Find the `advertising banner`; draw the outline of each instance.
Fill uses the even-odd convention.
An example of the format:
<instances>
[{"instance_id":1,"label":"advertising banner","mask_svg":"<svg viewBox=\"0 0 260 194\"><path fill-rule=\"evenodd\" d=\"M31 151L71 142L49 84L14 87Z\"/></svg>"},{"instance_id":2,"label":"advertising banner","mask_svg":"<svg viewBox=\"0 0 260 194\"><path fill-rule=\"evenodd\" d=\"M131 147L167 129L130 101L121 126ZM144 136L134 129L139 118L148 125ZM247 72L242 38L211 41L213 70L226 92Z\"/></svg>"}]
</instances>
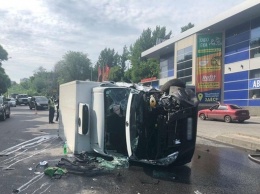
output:
<instances>
[{"instance_id":1,"label":"advertising banner","mask_svg":"<svg viewBox=\"0 0 260 194\"><path fill-rule=\"evenodd\" d=\"M253 80L249 80L249 89L259 89L260 87L260 79L251 79Z\"/></svg>"},{"instance_id":2,"label":"advertising banner","mask_svg":"<svg viewBox=\"0 0 260 194\"><path fill-rule=\"evenodd\" d=\"M197 49L196 72L196 94L198 98L201 103L211 103L221 101L221 96L222 74L222 33L215 33L213 34L205 34L197 36Z\"/></svg>"}]
</instances>

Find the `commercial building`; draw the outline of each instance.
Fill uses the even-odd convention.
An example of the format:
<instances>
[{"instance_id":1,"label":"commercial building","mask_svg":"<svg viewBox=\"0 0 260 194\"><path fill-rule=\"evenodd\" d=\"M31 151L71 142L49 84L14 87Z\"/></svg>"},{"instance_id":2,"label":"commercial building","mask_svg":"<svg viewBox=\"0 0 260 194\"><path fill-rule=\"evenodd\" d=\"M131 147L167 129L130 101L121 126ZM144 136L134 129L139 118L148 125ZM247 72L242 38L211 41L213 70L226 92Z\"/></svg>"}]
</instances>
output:
<instances>
[{"instance_id":1,"label":"commercial building","mask_svg":"<svg viewBox=\"0 0 260 194\"><path fill-rule=\"evenodd\" d=\"M246 107L255 115L260 115L260 27L260 0L248 0L235 7L202 24L194 27L143 52L141 57L152 58L157 58L160 62L160 74L159 78L148 78L143 81L153 86L160 86L172 78L179 78L186 82L187 85L194 86L196 94L202 105L209 105L217 101L224 103L231 103Z\"/></svg>"}]
</instances>

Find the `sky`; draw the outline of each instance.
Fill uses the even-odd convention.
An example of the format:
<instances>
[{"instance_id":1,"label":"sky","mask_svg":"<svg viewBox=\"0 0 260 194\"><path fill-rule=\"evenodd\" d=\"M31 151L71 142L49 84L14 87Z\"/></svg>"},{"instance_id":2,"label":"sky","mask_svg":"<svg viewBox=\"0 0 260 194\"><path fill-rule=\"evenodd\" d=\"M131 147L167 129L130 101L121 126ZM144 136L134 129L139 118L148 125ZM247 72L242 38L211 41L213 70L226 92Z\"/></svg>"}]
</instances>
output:
<instances>
[{"instance_id":1,"label":"sky","mask_svg":"<svg viewBox=\"0 0 260 194\"><path fill-rule=\"evenodd\" d=\"M196 26L241 3L246 0L160 0L72 0L0 0L0 45L8 52L9 60L2 62L2 66L11 80L19 83L21 78L30 78L39 67L43 67L48 71L52 71L56 63L69 51L84 52L94 65L97 60L101 51L106 48L113 49L121 55L125 45L129 48L140 36L143 30L149 29L154 30L157 26L166 27L167 33L172 30L172 37L176 35L180 34L181 28L190 22Z\"/></svg>"}]
</instances>

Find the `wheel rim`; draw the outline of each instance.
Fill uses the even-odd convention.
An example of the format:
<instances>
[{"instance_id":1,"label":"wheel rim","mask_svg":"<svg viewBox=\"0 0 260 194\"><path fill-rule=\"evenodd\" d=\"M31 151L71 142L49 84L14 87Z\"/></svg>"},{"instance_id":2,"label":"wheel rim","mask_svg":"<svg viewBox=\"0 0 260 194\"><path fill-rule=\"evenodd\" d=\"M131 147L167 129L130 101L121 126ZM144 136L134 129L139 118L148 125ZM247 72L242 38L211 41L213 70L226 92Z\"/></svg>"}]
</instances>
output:
<instances>
[{"instance_id":1,"label":"wheel rim","mask_svg":"<svg viewBox=\"0 0 260 194\"><path fill-rule=\"evenodd\" d=\"M231 120L230 116L226 116L225 118L225 122L228 122L228 124Z\"/></svg>"},{"instance_id":2,"label":"wheel rim","mask_svg":"<svg viewBox=\"0 0 260 194\"><path fill-rule=\"evenodd\" d=\"M205 120L205 115L203 114L201 114L200 117L202 120Z\"/></svg>"}]
</instances>

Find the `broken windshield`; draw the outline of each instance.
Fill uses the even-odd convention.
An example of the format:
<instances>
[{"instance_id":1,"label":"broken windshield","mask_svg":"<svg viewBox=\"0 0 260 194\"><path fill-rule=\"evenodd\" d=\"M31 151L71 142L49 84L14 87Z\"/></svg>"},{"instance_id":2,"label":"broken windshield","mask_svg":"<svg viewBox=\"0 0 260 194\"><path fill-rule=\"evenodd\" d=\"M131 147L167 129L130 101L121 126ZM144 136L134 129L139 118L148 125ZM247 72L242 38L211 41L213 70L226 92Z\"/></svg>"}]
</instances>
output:
<instances>
[{"instance_id":1,"label":"broken windshield","mask_svg":"<svg viewBox=\"0 0 260 194\"><path fill-rule=\"evenodd\" d=\"M113 151L111 152L120 153L126 156L126 148L125 127L125 119L127 103L128 98L130 90L129 88L123 88L120 87L116 88L107 88L105 91L105 144L105 148L106 152Z\"/></svg>"}]
</instances>

